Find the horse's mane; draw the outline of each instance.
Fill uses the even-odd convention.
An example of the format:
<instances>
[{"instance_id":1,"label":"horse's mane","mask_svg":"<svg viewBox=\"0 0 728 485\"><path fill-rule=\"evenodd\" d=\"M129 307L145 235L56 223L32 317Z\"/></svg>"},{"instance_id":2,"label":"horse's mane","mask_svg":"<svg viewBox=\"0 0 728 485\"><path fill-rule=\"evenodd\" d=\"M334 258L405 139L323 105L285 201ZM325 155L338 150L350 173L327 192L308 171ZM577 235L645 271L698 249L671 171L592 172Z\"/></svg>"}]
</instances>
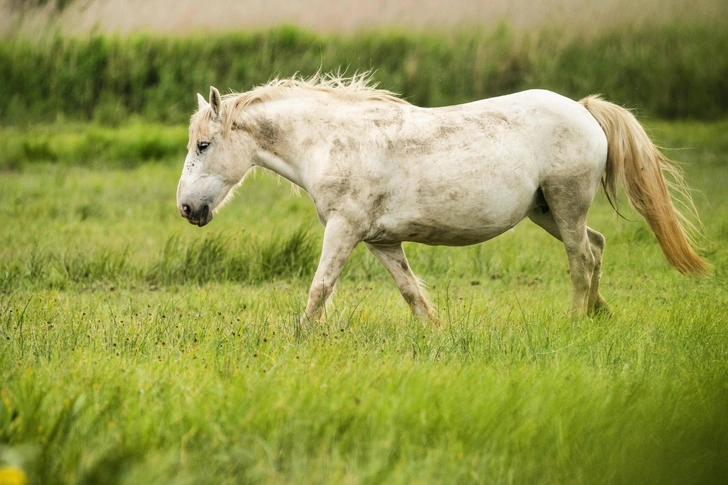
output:
<instances>
[{"instance_id":1,"label":"horse's mane","mask_svg":"<svg viewBox=\"0 0 728 485\"><path fill-rule=\"evenodd\" d=\"M235 100L236 107L242 108L256 101L263 101L283 98L295 94L295 90L305 90L322 92L331 94L341 99L356 101L368 101L373 100L407 104L407 102L391 91L378 88L376 83L372 79L372 72L370 71L346 77L339 73L335 74L331 73L323 74L319 72L308 78L296 76L289 78L272 80L245 93L231 93L224 96L223 100Z\"/></svg>"},{"instance_id":2,"label":"horse's mane","mask_svg":"<svg viewBox=\"0 0 728 485\"><path fill-rule=\"evenodd\" d=\"M232 130L235 120L239 118L245 108L254 103L273 100L288 98L304 92L316 92L329 94L339 99L351 101L380 101L389 103L410 104L391 91L378 88L371 78L373 73L369 72L359 73L346 77L340 73L335 74L331 73L323 74L319 72L308 78L297 76L282 79L276 78L263 85L256 87L249 91L242 93L233 92L222 96L221 119L226 134ZM211 106L207 106L193 114L190 125L190 144L204 136L209 122L213 116Z\"/></svg>"}]
</instances>

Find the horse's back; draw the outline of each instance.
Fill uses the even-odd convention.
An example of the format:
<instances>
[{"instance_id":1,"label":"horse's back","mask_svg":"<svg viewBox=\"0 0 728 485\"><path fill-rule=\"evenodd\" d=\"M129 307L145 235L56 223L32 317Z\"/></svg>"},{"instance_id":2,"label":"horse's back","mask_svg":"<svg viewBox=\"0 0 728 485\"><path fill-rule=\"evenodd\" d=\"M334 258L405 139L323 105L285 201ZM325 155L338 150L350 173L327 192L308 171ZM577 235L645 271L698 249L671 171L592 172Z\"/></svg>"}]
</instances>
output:
<instances>
[{"instance_id":1,"label":"horse's back","mask_svg":"<svg viewBox=\"0 0 728 485\"><path fill-rule=\"evenodd\" d=\"M456 183L461 180L467 184L476 181L487 182L491 188L499 186L514 189L521 185L529 190L538 187L543 179L553 174L586 171L602 173L606 159L606 138L598 123L581 104L557 94L543 90L531 90L454 106L427 109L412 107L405 117L407 124L390 139L385 163L400 167L404 178L415 180L422 186L438 186L437 178L445 178Z\"/></svg>"},{"instance_id":2,"label":"horse's back","mask_svg":"<svg viewBox=\"0 0 728 485\"><path fill-rule=\"evenodd\" d=\"M458 114L472 120L474 116L480 116L482 120L491 121L499 120L510 129L506 131L512 136L535 139L542 138L550 140L555 132L564 134L568 131L572 136L570 141L577 145L580 141L588 142L594 139L604 138L604 134L597 122L581 104L571 99L548 90L535 89L481 100L465 104L433 109L448 114ZM478 123L480 128L487 128L488 124Z\"/></svg>"},{"instance_id":3,"label":"horse's back","mask_svg":"<svg viewBox=\"0 0 728 485\"><path fill-rule=\"evenodd\" d=\"M598 180L604 170L607 154L607 143L606 136L596 120L580 103L550 91L536 89L435 110L457 121L462 133L460 140L465 146L472 144L473 149L480 152L480 157L472 161L497 177L510 178L516 173L522 172L534 184L539 186L548 178L570 177L576 173L590 173L593 180Z\"/></svg>"}]
</instances>

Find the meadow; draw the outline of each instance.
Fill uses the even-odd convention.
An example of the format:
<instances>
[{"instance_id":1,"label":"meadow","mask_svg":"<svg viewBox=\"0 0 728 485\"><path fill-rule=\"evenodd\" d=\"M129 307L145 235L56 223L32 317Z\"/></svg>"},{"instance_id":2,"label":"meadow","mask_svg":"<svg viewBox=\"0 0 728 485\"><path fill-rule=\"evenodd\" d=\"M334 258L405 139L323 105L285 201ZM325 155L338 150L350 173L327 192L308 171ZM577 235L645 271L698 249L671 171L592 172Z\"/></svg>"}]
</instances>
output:
<instances>
[{"instance_id":1,"label":"meadow","mask_svg":"<svg viewBox=\"0 0 728 485\"><path fill-rule=\"evenodd\" d=\"M303 331L298 324L323 234L307 195L294 195L288 185L262 173L247 179L232 202L204 229L188 225L176 212L175 191L184 152L184 126L141 125L111 129L95 125L0 129L0 146L22 155L3 163L0 187L0 462L23 468L31 484L428 483L720 484L728 477L728 278L727 122L648 121L652 135L662 146L685 147L667 154L682 161L705 227L701 253L715 266L710 279L683 277L667 266L651 233L632 211L620 220L600 194L590 214L590 224L607 237L602 283L613 317L569 318L570 284L563 246L528 221L494 241L467 248L406 246L413 271L426 281L443 325L438 329L413 321L392 280L361 246L349 262L323 322ZM142 164L136 142L145 131L165 149ZM105 152L83 153L87 133L108 140Z\"/></svg>"}]
</instances>

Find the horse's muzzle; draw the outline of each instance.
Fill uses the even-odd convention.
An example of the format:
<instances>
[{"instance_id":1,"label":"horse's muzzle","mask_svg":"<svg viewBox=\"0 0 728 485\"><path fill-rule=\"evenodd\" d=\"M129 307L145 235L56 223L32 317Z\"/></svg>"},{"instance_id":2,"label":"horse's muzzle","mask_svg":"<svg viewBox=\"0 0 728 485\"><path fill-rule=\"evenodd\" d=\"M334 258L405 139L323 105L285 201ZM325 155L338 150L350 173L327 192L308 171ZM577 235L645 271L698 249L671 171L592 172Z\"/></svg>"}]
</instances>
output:
<instances>
[{"instance_id":1,"label":"horse's muzzle","mask_svg":"<svg viewBox=\"0 0 728 485\"><path fill-rule=\"evenodd\" d=\"M209 205L205 204L196 210L186 203L179 206L179 213L192 224L202 227L212 221L213 215Z\"/></svg>"}]
</instances>

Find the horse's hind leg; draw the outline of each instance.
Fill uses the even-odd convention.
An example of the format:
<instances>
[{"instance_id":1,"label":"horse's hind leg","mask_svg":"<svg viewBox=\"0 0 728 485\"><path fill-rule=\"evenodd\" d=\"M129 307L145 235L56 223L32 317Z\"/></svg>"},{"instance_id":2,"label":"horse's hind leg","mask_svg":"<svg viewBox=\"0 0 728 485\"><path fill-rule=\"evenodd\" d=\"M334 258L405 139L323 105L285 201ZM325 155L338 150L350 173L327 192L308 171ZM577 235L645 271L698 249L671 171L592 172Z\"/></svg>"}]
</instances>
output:
<instances>
[{"instance_id":1,"label":"horse's hind leg","mask_svg":"<svg viewBox=\"0 0 728 485\"><path fill-rule=\"evenodd\" d=\"M570 207L565 211L566 215L560 217L560 224L556 221L551 206L547 206L544 198L544 204L537 207L527 215L530 219L550 234L564 243L567 252L574 291L572 307L572 313L581 314L585 312L592 314L601 310L606 310L606 303L599 293L599 282L601 275L601 264L605 241L603 235L588 227L585 222L587 207L583 215L574 210L575 205ZM563 233L568 234L565 241Z\"/></svg>"},{"instance_id":2,"label":"horse's hind leg","mask_svg":"<svg viewBox=\"0 0 728 485\"><path fill-rule=\"evenodd\" d=\"M587 226L588 235L591 246L592 253L595 259L595 266L592 277L588 302L588 314L603 313L609 315L610 313L606 302L599 292L599 285L601 277L602 258L605 245L605 239L602 234L588 227Z\"/></svg>"},{"instance_id":3,"label":"horse's hind leg","mask_svg":"<svg viewBox=\"0 0 728 485\"><path fill-rule=\"evenodd\" d=\"M411 270L401 244L391 245L376 245L369 243L365 243L367 247L372 253L382 264L393 278L406 302L408 303L414 315L420 319L427 320L437 323L432 306L422 293L419 282Z\"/></svg>"}]
</instances>

